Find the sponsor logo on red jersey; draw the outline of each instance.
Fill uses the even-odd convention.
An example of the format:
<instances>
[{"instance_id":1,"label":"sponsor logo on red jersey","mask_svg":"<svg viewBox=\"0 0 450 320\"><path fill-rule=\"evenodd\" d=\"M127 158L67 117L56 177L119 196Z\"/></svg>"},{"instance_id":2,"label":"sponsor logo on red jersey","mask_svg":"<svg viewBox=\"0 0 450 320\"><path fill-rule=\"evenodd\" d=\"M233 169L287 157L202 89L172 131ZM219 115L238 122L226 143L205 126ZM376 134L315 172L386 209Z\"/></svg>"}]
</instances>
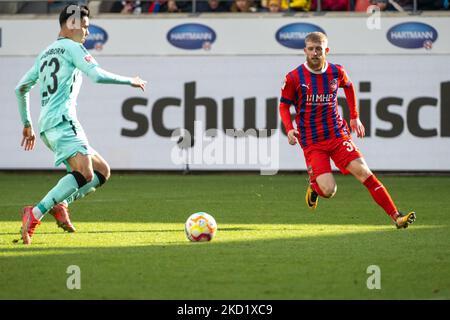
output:
<instances>
[{"instance_id":1,"label":"sponsor logo on red jersey","mask_svg":"<svg viewBox=\"0 0 450 320\"><path fill-rule=\"evenodd\" d=\"M336 91L338 89L337 85L338 87L337 83L337 79L332 79L334 80L330 80L329 85L329 86L331 90L332 91Z\"/></svg>"},{"instance_id":2,"label":"sponsor logo on red jersey","mask_svg":"<svg viewBox=\"0 0 450 320\"><path fill-rule=\"evenodd\" d=\"M328 94L310 94L306 95L306 102L309 103L309 102L316 103L328 103L334 100L335 95L332 93Z\"/></svg>"}]
</instances>

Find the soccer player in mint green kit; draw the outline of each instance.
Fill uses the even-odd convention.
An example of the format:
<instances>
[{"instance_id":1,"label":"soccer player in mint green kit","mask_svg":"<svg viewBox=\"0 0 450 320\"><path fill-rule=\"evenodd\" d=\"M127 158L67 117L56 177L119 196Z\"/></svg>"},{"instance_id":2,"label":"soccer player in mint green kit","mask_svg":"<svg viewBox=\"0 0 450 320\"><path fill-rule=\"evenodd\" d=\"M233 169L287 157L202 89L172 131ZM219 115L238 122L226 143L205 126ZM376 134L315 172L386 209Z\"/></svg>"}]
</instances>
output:
<instances>
[{"instance_id":1,"label":"soccer player in mint green kit","mask_svg":"<svg viewBox=\"0 0 450 320\"><path fill-rule=\"evenodd\" d=\"M75 200L83 197L92 192L107 181L110 175L110 169L107 163L90 145L76 115L76 101L81 85L83 73L96 83L129 85L144 90L146 82L138 77L130 78L110 73L100 68L95 60L84 47L83 44L89 33L89 10L87 6L69 5L64 8L59 17L61 29L57 40L45 49L37 58L34 64L17 85L16 91L21 119L24 124L22 145L26 151L33 149L35 144L35 135L31 121L29 103L29 91L38 81L40 86L41 109L39 121L39 130L41 138L50 150L54 151L55 158L55 165L65 164L68 172L42 200L34 206L23 207L21 236L24 244L30 244L35 229L45 214L49 212L55 217L58 225L68 232L76 231L69 219L68 205Z\"/></svg>"}]
</instances>

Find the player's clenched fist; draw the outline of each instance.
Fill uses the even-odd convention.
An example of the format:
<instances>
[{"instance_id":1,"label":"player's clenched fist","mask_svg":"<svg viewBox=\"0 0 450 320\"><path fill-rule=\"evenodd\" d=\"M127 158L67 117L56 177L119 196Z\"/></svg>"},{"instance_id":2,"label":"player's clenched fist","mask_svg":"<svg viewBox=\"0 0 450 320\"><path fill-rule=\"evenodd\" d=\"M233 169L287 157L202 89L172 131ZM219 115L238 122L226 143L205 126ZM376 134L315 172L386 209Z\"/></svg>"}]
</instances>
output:
<instances>
[{"instance_id":1,"label":"player's clenched fist","mask_svg":"<svg viewBox=\"0 0 450 320\"><path fill-rule=\"evenodd\" d=\"M288 132L287 137L288 135L288 140L289 144L294 145L298 143L297 137L299 134L298 130L292 129Z\"/></svg>"}]
</instances>

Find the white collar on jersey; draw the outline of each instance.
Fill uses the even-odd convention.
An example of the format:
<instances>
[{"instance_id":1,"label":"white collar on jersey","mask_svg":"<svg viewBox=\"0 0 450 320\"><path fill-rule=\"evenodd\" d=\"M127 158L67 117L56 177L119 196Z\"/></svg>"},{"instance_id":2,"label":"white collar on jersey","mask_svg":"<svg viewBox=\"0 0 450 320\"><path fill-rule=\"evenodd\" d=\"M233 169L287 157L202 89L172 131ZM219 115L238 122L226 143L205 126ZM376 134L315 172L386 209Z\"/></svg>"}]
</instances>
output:
<instances>
[{"instance_id":1,"label":"white collar on jersey","mask_svg":"<svg viewBox=\"0 0 450 320\"><path fill-rule=\"evenodd\" d=\"M328 61L325 61L325 64L323 68L319 71L315 71L310 68L307 63L306 61L304 64L306 69L312 73L317 74L321 74L325 72L327 70L328 66Z\"/></svg>"}]
</instances>

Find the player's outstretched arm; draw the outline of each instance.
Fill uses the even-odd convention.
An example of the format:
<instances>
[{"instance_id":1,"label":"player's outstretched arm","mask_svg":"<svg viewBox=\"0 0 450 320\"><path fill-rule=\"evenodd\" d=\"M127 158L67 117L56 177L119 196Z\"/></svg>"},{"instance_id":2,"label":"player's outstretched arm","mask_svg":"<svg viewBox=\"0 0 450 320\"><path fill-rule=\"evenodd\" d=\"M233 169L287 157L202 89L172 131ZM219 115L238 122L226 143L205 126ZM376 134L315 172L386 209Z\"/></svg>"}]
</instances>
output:
<instances>
[{"instance_id":1,"label":"player's outstretched arm","mask_svg":"<svg viewBox=\"0 0 450 320\"><path fill-rule=\"evenodd\" d=\"M94 66L85 72L85 73L92 81L96 83L107 84L123 84L141 88L144 87L146 82L138 77L132 78L119 75L109 72L103 69L98 66Z\"/></svg>"},{"instance_id":2,"label":"player's outstretched arm","mask_svg":"<svg viewBox=\"0 0 450 320\"><path fill-rule=\"evenodd\" d=\"M133 87L139 88L144 92L147 81L143 80L137 76L133 78L121 76L107 71L100 68L101 67L95 66L97 67L92 68L86 73L90 79L96 83L111 84L127 84Z\"/></svg>"},{"instance_id":3,"label":"player's outstretched arm","mask_svg":"<svg viewBox=\"0 0 450 320\"><path fill-rule=\"evenodd\" d=\"M86 75L95 83L108 84L118 84L129 85L140 88L144 91L146 82L138 77L131 78L112 73L101 68L96 61L92 56L86 49L82 44L69 42L66 46L71 54L72 61L76 67L82 71Z\"/></svg>"},{"instance_id":4,"label":"player's outstretched arm","mask_svg":"<svg viewBox=\"0 0 450 320\"><path fill-rule=\"evenodd\" d=\"M145 87L147 83L147 81L140 79L141 78L137 76L133 78L131 86L138 88L141 88L142 91L145 91Z\"/></svg>"}]
</instances>

